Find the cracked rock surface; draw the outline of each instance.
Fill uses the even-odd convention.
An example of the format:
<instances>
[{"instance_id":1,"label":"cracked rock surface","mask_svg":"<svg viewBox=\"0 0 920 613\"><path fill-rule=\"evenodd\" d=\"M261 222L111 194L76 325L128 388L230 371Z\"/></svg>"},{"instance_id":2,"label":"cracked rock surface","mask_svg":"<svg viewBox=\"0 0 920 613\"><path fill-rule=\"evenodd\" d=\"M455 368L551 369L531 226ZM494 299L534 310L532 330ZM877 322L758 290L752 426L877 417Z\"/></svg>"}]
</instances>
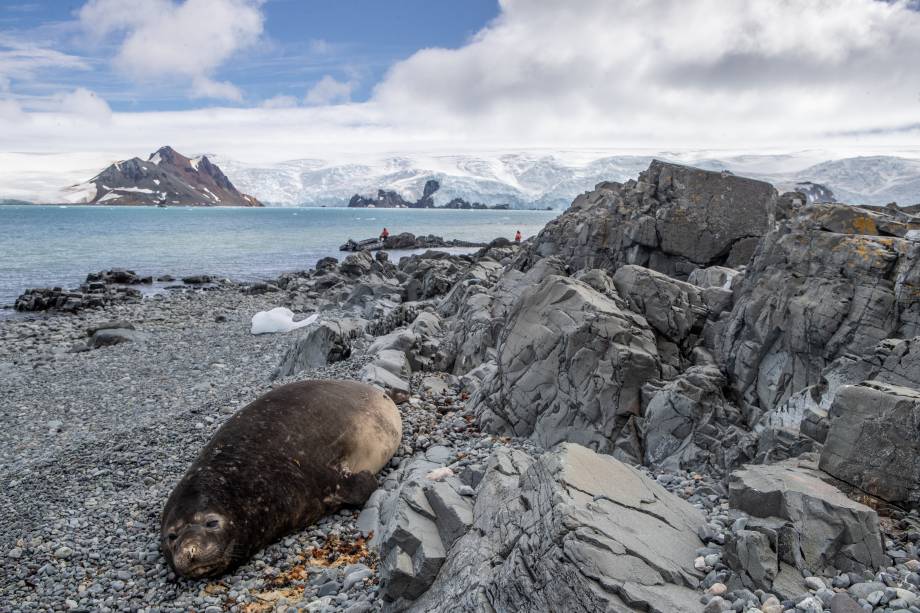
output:
<instances>
[{"instance_id":1,"label":"cracked rock surface","mask_svg":"<svg viewBox=\"0 0 920 613\"><path fill-rule=\"evenodd\" d=\"M703 610L693 589L702 575L688 563L701 543L695 533L705 520L699 511L632 467L576 444L567 443L552 451L533 456L518 450L501 449L491 458L476 499L472 528L456 543L429 590L407 609L413 611L441 611L449 601L452 610L583 611L650 611L658 613Z\"/></svg>"}]
</instances>

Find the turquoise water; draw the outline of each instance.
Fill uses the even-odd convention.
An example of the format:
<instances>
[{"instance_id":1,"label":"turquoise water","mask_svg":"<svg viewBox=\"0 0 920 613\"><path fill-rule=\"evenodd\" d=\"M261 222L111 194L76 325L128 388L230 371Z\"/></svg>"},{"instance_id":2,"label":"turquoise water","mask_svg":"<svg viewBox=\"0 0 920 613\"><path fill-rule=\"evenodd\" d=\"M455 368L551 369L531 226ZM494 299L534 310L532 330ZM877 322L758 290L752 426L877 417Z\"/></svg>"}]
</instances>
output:
<instances>
[{"instance_id":1,"label":"turquoise water","mask_svg":"<svg viewBox=\"0 0 920 613\"><path fill-rule=\"evenodd\" d=\"M129 268L142 275L208 273L240 280L267 279L282 272L307 269L323 256L343 256L337 248L349 238L360 239L376 236L385 225L392 233L432 234L470 241L487 241L499 236L512 238L517 229L526 237L536 234L558 211L493 211L315 208L286 209L210 208L25 206L0 206L0 305L10 305L25 288L52 286L74 287L84 280L87 273L115 267Z\"/></svg>"}]
</instances>

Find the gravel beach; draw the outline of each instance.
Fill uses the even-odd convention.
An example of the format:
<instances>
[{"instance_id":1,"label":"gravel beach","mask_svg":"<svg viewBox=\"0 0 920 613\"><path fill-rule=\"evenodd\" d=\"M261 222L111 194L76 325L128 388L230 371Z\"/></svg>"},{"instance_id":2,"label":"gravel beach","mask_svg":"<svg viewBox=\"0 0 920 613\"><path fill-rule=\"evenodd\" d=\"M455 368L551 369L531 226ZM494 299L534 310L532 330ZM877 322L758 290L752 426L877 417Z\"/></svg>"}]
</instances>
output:
<instances>
[{"instance_id":1,"label":"gravel beach","mask_svg":"<svg viewBox=\"0 0 920 613\"><path fill-rule=\"evenodd\" d=\"M232 413L283 380L268 380L294 335L251 335L249 329L252 314L276 306L277 295L248 296L231 286L211 291L171 292L134 304L33 320L11 319L0 322L0 391L4 428L0 429L0 480L6 493L0 504L0 575L0 610L248 610L267 610L293 596L295 586L321 587L331 577L361 572L341 597L318 601L335 609L372 610L374 570L366 571L359 564L374 565L365 549L351 564L329 565L325 558L299 572L311 550L338 536L354 542L356 511L345 511L270 548L232 575L215 582L175 581L158 550L159 514L171 490L208 438ZM86 329L113 320L131 321L147 340L76 353L69 350L86 339ZM317 378L354 378L361 361L353 359L310 374ZM408 404L402 408L430 426L441 420L438 412Z\"/></svg>"}]
</instances>

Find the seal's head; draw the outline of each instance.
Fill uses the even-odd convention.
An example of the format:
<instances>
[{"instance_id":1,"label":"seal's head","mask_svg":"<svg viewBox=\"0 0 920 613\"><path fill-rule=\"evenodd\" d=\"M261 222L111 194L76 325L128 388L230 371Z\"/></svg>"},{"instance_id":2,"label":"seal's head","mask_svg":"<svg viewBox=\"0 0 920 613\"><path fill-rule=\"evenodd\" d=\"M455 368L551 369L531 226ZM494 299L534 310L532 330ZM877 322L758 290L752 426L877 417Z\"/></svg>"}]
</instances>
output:
<instances>
[{"instance_id":1,"label":"seal's head","mask_svg":"<svg viewBox=\"0 0 920 613\"><path fill-rule=\"evenodd\" d=\"M234 537L233 521L225 514L204 504L177 504L168 506L161 525L161 549L173 569L180 575L194 579L222 574L236 564L239 560L239 556L233 554L237 549Z\"/></svg>"}]
</instances>

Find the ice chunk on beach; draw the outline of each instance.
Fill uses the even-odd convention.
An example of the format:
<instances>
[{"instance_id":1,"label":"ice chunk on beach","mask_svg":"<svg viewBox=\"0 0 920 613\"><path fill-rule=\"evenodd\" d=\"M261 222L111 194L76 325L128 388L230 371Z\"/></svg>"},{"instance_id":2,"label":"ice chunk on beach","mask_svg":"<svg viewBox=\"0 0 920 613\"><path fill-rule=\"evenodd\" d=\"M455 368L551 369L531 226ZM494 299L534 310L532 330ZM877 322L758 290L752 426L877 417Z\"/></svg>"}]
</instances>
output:
<instances>
[{"instance_id":1,"label":"ice chunk on beach","mask_svg":"<svg viewBox=\"0 0 920 613\"><path fill-rule=\"evenodd\" d=\"M318 318L320 314L313 314L300 321L294 321L295 314L291 310L284 307L279 307L266 311L261 311L252 316L251 333L255 335L273 333L286 332L307 326L315 322Z\"/></svg>"}]
</instances>

